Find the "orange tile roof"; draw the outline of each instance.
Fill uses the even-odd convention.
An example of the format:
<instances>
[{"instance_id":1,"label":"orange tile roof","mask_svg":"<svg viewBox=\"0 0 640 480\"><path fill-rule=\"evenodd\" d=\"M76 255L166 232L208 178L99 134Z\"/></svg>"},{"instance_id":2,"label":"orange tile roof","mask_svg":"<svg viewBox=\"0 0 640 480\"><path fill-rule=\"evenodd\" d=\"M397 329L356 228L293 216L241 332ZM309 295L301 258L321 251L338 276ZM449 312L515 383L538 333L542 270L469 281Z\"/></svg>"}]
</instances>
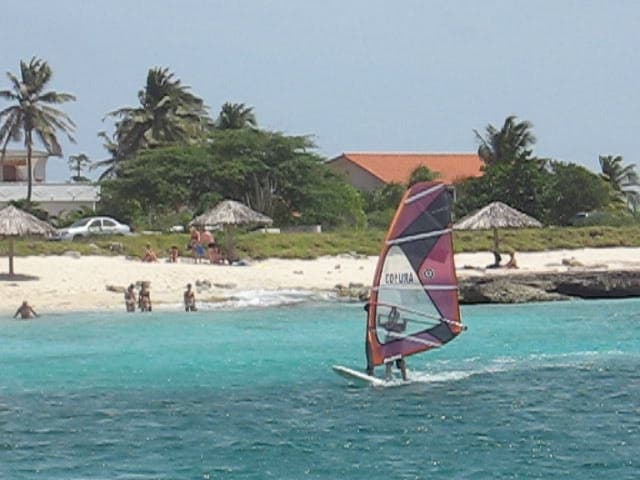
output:
<instances>
[{"instance_id":1,"label":"orange tile roof","mask_svg":"<svg viewBox=\"0 0 640 480\"><path fill-rule=\"evenodd\" d=\"M483 163L479 156L474 153L436 153L432 154L410 153L344 153L329 162L342 158L346 158L386 183L403 183L407 182L411 174L417 167L422 165L441 175L437 178L449 184L466 178L481 176Z\"/></svg>"}]
</instances>

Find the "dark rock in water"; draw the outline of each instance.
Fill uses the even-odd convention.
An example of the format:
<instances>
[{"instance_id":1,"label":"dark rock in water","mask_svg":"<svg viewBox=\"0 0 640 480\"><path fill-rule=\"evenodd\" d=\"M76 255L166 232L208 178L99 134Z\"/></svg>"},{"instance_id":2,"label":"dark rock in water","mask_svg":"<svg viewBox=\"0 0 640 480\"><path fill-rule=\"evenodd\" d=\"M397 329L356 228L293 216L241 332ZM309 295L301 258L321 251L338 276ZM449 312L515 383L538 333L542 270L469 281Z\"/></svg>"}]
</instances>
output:
<instances>
[{"instance_id":1,"label":"dark rock in water","mask_svg":"<svg viewBox=\"0 0 640 480\"><path fill-rule=\"evenodd\" d=\"M370 293L370 287L365 287L364 285L356 283L351 283L347 286L339 284L335 285L334 290L333 290L337 297L343 299L353 301L365 301L369 299Z\"/></svg>"},{"instance_id":2,"label":"dark rock in water","mask_svg":"<svg viewBox=\"0 0 640 480\"><path fill-rule=\"evenodd\" d=\"M469 304L484 303L521 303L541 301L547 301L564 300L568 297L557 293L549 292L544 289L534 286L522 283L514 282L509 279L500 278L486 280L475 282L463 281L460 285L460 302Z\"/></svg>"},{"instance_id":3,"label":"dark rock in water","mask_svg":"<svg viewBox=\"0 0 640 480\"><path fill-rule=\"evenodd\" d=\"M573 297L582 298L619 298L640 296L640 271L628 270L630 271L591 271L569 272L535 273L517 273L501 275L464 278L459 282L461 303L471 304L478 303L520 303L527 302L565 300Z\"/></svg>"},{"instance_id":4,"label":"dark rock in water","mask_svg":"<svg viewBox=\"0 0 640 480\"><path fill-rule=\"evenodd\" d=\"M614 272L594 272L574 277L569 277L558 282L556 286L556 291L565 295L574 296L582 298L620 298L640 296L640 272L624 271L618 271Z\"/></svg>"}]
</instances>

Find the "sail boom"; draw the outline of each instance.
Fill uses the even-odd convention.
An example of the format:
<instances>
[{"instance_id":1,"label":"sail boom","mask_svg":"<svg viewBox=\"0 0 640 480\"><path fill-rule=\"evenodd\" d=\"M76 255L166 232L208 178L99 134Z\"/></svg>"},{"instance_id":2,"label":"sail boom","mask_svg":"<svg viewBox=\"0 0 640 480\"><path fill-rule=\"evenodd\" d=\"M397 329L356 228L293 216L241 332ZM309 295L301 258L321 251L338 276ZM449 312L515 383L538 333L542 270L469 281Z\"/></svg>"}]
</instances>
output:
<instances>
[{"instance_id":1,"label":"sail boom","mask_svg":"<svg viewBox=\"0 0 640 480\"><path fill-rule=\"evenodd\" d=\"M404 307L403 306L389 303L375 303L375 305L380 305L392 308L396 308L397 310L406 312L410 313L435 320L437 320L437 323L446 323L450 325L456 326L466 330L467 326L460 322L453 320L412 309ZM431 322L427 324L434 324L434 322ZM426 324L428 322L420 322Z\"/></svg>"},{"instance_id":2,"label":"sail boom","mask_svg":"<svg viewBox=\"0 0 640 480\"><path fill-rule=\"evenodd\" d=\"M409 340L414 342L434 348L440 347L443 344L419 338L413 335L405 335L392 332L389 332L389 336L395 339Z\"/></svg>"}]
</instances>

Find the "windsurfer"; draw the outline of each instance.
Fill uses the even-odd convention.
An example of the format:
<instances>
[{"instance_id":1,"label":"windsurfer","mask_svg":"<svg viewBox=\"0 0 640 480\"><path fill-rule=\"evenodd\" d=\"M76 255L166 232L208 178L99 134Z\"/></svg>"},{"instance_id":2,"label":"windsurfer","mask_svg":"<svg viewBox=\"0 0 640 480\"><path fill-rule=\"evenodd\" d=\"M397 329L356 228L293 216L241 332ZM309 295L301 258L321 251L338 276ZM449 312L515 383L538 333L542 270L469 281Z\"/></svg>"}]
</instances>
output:
<instances>
[{"instance_id":1,"label":"windsurfer","mask_svg":"<svg viewBox=\"0 0 640 480\"><path fill-rule=\"evenodd\" d=\"M398 337L398 335L405 331L407 326L407 322L406 318L401 318L400 314L396 306L392 306L390 310L386 322L379 322L379 325L387 331L387 335L385 341L393 340L393 339Z\"/></svg>"},{"instance_id":2,"label":"windsurfer","mask_svg":"<svg viewBox=\"0 0 640 480\"><path fill-rule=\"evenodd\" d=\"M407 324L407 318L402 318L396 306L391 306L386 322L381 322L378 324L387 331L385 342L396 339L406 330ZM404 358L400 358L395 360L396 367L400 370L402 379L407 382L406 362ZM390 361L385 364L385 376L389 381L392 377L392 368L394 361Z\"/></svg>"}]
</instances>

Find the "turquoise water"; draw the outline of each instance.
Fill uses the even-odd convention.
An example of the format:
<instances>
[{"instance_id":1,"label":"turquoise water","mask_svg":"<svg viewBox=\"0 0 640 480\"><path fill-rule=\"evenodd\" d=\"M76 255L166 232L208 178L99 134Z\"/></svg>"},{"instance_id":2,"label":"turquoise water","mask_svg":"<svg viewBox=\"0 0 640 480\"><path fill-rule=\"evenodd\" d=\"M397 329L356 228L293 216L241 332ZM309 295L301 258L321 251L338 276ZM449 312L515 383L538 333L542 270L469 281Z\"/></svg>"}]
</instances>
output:
<instances>
[{"instance_id":1,"label":"turquoise water","mask_svg":"<svg viewBox=\"0 0 640 480\"><path fill-rule=\"evenodd\" d=\"M333 363L363 367L363 311L358 305L316 305L216 312L134 314L74 314L48 317L25 322L0 319L0 478L5 479L379 479L494 479L567 478L571 479L638 478L640 462L640 301L615 301L470 307L462 311L470 330L443 349L409 359L411 385L380 389L351 387L329 369Z\"/></svg>"}]
</instances>

